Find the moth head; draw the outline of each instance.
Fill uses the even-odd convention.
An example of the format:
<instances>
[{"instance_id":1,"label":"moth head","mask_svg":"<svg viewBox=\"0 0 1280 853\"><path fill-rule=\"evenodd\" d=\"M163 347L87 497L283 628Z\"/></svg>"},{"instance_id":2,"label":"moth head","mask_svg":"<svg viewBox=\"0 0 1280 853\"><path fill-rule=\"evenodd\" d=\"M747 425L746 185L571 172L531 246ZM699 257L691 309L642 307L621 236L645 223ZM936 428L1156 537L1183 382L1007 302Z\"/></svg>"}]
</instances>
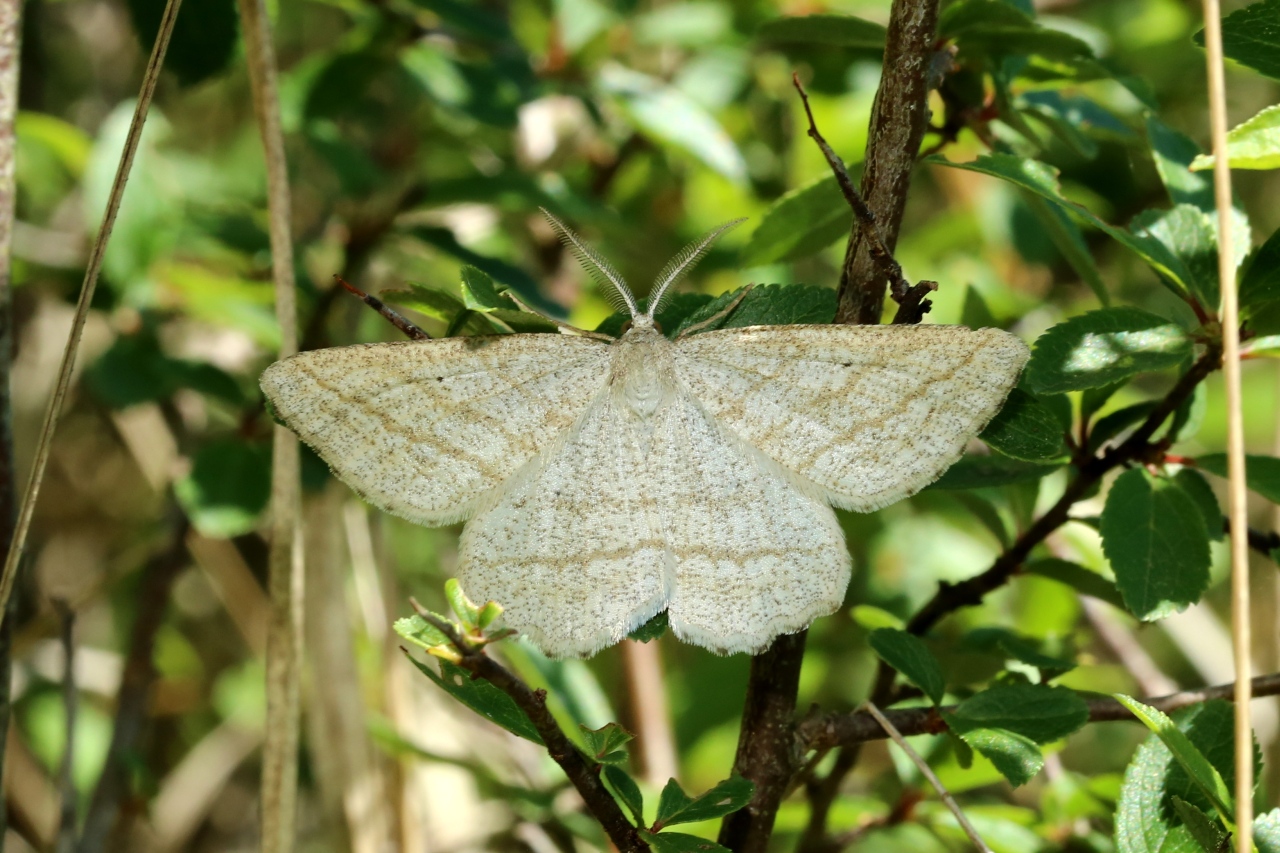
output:
<instances>
[{"instance_id":1,"label":"moth head","mask_svg":"<svg viewBox=\"0 0 1280 853\"><path fill-rule=\"evenodd\" d=\"M723 224L685 247L665 265L655 281L645 310L640 310L638 303L624 279L602 255L545 209L541 210L563 243L601 287L607 299L616 310L626 312L632 317L628 327L654 327L653 319L670 297L673 286L686 276L711 247L716 239L746 219L737 219Z\"/></svg>"}]
</instances>

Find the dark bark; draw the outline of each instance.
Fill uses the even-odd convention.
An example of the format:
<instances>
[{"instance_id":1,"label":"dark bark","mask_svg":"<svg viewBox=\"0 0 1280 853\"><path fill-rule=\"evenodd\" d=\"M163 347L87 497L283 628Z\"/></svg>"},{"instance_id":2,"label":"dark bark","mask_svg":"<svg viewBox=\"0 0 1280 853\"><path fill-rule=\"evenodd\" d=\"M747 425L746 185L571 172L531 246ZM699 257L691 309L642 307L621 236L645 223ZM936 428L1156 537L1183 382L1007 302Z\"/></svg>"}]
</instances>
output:
<instances>
[{"instance_id":1,"label":"dark bark","mask_svg":"<svg viewBox=\"0 0 1280 853\"><path fill-rule=\"evenodd\" d=\"M881 83L874 103L860 192L878 224L881 235L889 251L894 248L906 203L911 175L928 122L927 98L930 82L929 68L934 47L938 7L936 0L894 0L888 25ZM838 293L837 323L878 324L883 311L887 282L855 222L848 242Z\"/></svg>"},{"instance_id":2,"label":"dark bark","mask_svg":"<svg viewBox=\"0 0 1280 853\"><path fill-rule=\"evenodd\" d=\"M762 853L767 850L778 808L795 772L799 755L796 748L794 719L798 685L807 631L778 637L766 651L753 657L734 768L735 772L753 782L755 790L752 800L746 807L728 816L721 827L719 842L737 853Z\"/></svg>"}]
</instances>

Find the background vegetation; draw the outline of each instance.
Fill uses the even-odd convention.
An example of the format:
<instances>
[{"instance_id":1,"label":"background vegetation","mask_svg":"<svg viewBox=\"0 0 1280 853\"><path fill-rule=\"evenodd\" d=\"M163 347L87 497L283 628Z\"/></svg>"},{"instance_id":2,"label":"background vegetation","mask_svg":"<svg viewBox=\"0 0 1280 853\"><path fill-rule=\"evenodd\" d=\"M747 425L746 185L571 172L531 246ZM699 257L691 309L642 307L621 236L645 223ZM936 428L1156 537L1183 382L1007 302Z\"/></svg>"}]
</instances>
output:
<instances>
[{"instance_id":1,"label":"background vegetation","mask_svg":"<svg viewBox=\"0 0 1280 853\"><path fill-rule=\"evenodd\" d=\"M1017 691L1048 686L1152 696L1231 678L1220 513L1213 504L1226 426L1218 373L1169 397L1215 343L1214 237L1207 174L1185 168L1207 143L1198 5L1176 0L961 0L943 6L931 73L933 124L921 154L978 166L959 170L931 158L915 168L896 251L909 279L938 281L928 322L1000 325L1040 345L1015 408L943 485L871 516L841 515L857 567L846 608L810 629L795 707L841 713L876 695L917 705L987 696L1001 713L969 704L969 737L923 734L915 742L995 850L1199 850L1203 842L1164 794L1172 789L1218 820L1154 740L1141 747L1135 773L1154 774L1150 799L1121 779L1147 731L1132 721L1081 725L1076 694ZM732 217L750 217L712 252L684 292L709 298L753 282L822 287L803 320L835 317L850 212L807 126L790 74L800 72L824 136L858 176L884 48L889 0L830 3L586 0L283 2L274 12L304 349L401 336L332 281L334 273L402 305L429 334L505 332L529 322L476 291L487 280L589 329L611 312L536 212L542 205L582 231L634 283L646 282L687 241ZM13 695L4 784L9 848L153 850L257 850L271 425L255 381L276 350L261 148L233 3L190 0L182 12L90 317L72 397L60 425L12 612ZM591 850L607 842L545 751L476 717L413 669L390 627L412 596L443 613L458 529L424 530L372 511L303 454L306 660L298 850ZM20 471L28 462L160 12L159 0L32 0L24 8L14 248L12 417ZM579 733L617 720L637 735L627 765L647 797L649 825L668 775L696 795L730 776L752 659L711 655L668 638L609 649L591 660L552 662L509 640L498 654L525 681L550 688L552 709L573 737L611 761L625 757ZM774 850L951 850L968 843L914 768L880 741L841 752L808 729L814 751L778 812ZM1275 417L1280 248L1276 174L1252 170L1236 178L1243 246L1261 245L1241 279L1254 350L1245 371L1248 442L1258 455L1276 452ZM1228 29L1230 110L1236 124L1280 101L1280 2L1262 0ZM1094 454L1111 462L1065 506L1077 521L1055 525L974 603L923 629L925 654L897 632L947 584L986 573L1051 511ZM1258 670L1280 671L1272 505L1259 500L1254 515ZM1194 741L1222 768L1223 704L1193 710ZM1065 368L1087 333L1127 342L1117 357L1085 370ZM1268 775L1280 767L1275 700L1259 700L1257 737ZM1278 145L1262 132L1242 139L1239 159L1274 168ZM1257 493L1280 498L1280 475L1264 460L1254 466ZM1264 778L1258 802L1272 806L1278 779ZM67 633L74 648L73 679L63 679ZM715 821L679 827L714 839ZM1161 399L1174 404L1140 434ZM801 291L775 291L783 311Z\"/></svg>"}]
</instances>

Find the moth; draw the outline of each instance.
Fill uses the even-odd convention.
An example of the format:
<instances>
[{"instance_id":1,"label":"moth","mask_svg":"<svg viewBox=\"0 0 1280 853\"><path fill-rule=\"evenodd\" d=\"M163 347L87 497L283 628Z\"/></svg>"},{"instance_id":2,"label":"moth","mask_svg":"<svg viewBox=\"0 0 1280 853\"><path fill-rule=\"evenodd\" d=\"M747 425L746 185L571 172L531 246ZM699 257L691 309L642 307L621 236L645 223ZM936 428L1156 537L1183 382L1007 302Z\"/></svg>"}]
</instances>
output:
<instances>
[{"instance_id":1,"label":"moth","mask_svg":"<svg viewBox=\"0 0 1280 853\"><path fill-rule=\"evenodd\" d=\"M798 631L842 605L852 565L833 507L870 512L915 493L939 477L997 412L1030 355L1022 341L1002 330L933 325L907 326L786 325L704 330L711 320L668 340L653 320L673 289L731 222L688 246L661 271L644 311L616 269L580 238L552 219L563 240L632 319L617 339L593 333L500 335L370 344L305 352L269 366L260 383L279 417L367 501L397 516L432 527L464 521L457 573L471 598L502 603L507 623L552 657L583 656L615 643L664 609L677 637L719 653L758 652L779 635Z\"/></svg>"}]
</instances>

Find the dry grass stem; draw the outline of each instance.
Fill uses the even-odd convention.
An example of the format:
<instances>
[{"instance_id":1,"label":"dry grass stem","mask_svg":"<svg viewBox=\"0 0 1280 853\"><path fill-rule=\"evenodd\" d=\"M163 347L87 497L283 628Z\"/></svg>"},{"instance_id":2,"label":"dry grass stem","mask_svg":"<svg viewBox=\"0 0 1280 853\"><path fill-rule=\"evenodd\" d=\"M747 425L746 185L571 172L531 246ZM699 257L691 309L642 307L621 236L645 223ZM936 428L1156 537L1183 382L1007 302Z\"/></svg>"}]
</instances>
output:
<instances>
[{"instance_id":1,"label":"dry grass stem","mask_svg":"<svg viewBox=\"0 0 1280 853\"><path fill-rule=\"evenodd\" d=\"M139 95L115 177L110 191L102 225L92 247L77 304L72 327L60 365L52 396L47 407L37 442L34 460L0 578L0 620L3 620L14 584L44 473L48 462L54 433L69 388L77 352L109 240L121 203L126 185L141 138L142 132L180 6L182 0L168 0L144 75Z\"/></svg>"},{"instance_id":2,"label":"dry grass stem","mask_svg":"<svg viewBox=\"0 0 1280 853\"><path fill-rule=\"evenodd\" d=\"M1253 786L1252 724L1250 703L1251 645L1247 504L1240 366L1239 312L1232 238L1232 189L1227 147L1227 121L1220 6L1218 0L1203 0L1209 88L1210 126L1214 159L1214 183L1218 222L1218 269L1220 289L1223 297L1222 312L1224 378L1227 398L1229 509L1232 573L1232 631L1236 674L1235 747L1236 850L1242 853L1252 852Z\"/></svg>"}]
</instances>

